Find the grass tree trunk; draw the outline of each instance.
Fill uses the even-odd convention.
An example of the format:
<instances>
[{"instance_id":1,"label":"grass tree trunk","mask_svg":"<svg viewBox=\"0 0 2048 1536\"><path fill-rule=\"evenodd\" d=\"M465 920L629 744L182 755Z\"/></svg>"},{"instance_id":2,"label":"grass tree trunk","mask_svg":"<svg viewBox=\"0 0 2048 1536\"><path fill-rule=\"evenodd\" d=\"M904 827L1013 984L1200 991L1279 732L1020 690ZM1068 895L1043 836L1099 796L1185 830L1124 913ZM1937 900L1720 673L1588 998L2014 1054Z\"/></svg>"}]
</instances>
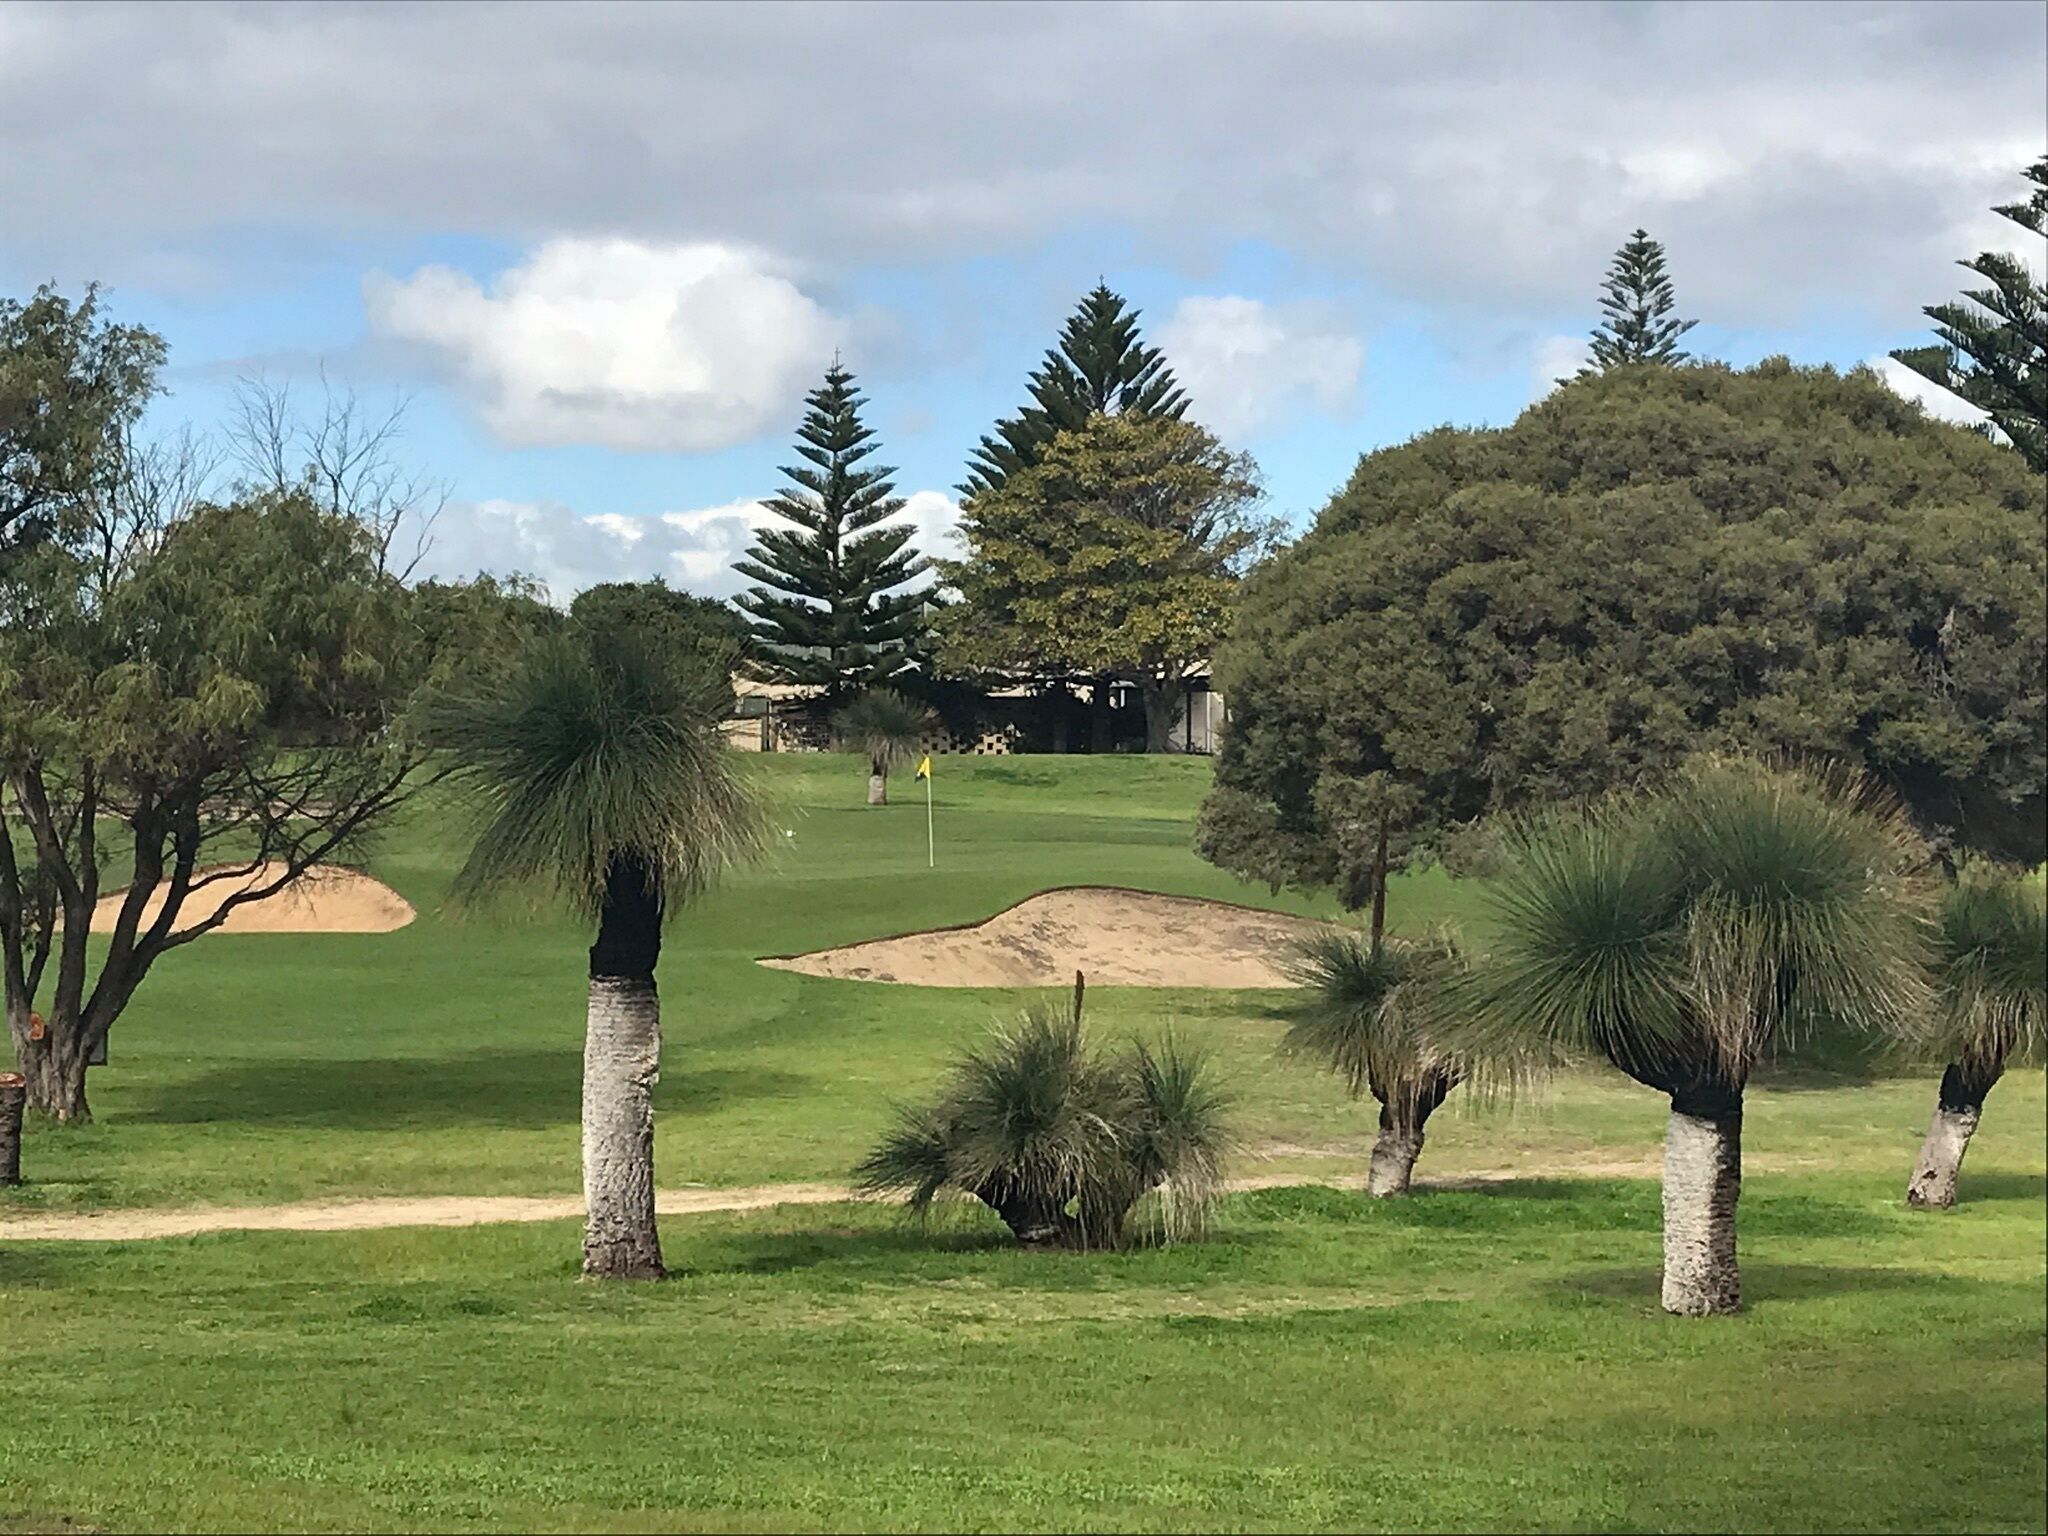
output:
<instances>
[{"instance_id":1,"label":"grass tree trunk","mask_svg":"<svg viewBox=\"0 0 2048 1536\"><path fill-rule=\"evenodd\" d=\"M582 1112L583 1161L586 1208L583 1273L591 1278L660 1279L664 1273L655 1214L652 1088L658 1077L660 1046L659 1005L654 976L660 945L661 910L648 885L645 868L635 857L615 857L608 876L597 940L591 951Z\"/></svg>"},{"instance_id":2,"label":"grass tree trunk","mask_svg":"<svg viewBox=\"0 0 2048 1536\"><path fill-rule=\"evenodd\" d=\"M1663 1180L1664 1252L1661 1305L1670 1314L1697 1316L1738 1311L1740 1302L1736 1223L1741 1179L1741 1104L1738 1096L1707 1101L1673 1098L1666 1143Z\"/></svg>"},{"instance_id":3,"label":"grass tree trunk","mask_svg":"<svg viewBox=\"0 0 2048 1536\"><path fill-rule=\"evenodd\" d=\"M871 761L871 772L868 782L867 804L871 806L887 805L887 789L886 764L878 760Z\"/></svg>"},{"instance_id":4,"label":"grass tree trunk","mask_svg":"<svg viewBox=\"0 0 2048 1536\"><path fill-rule=\"evenodd\" d=\"M1939 1090L1937 1105L1907 1189L1907 1204L1917 1208L1948 1209L1954 1205L1960 1167L1981 1116L1983 1101L2002 1073L2002 1068L1969 1069L1959 1063L1950 1063L1945 1070Z\"/></svg>"},{"instance_id":5,"label":"grass tree trunk","mask_svg":"<svg viewBox=\"0 0 2048 1536\"><path fill-rule=\"evenodd\" d=\"M1374 1198L1389 1198L1407 1194L1413 1169L1423 1147L1425 1126L1430 1115L1441 1105L1457 1078L1432 1071L1417 1082L1396 1085L1381 1106L1378 1136L1371 1155L1368 1172L1368 1191Z\"/></svg>"}]
</instances>

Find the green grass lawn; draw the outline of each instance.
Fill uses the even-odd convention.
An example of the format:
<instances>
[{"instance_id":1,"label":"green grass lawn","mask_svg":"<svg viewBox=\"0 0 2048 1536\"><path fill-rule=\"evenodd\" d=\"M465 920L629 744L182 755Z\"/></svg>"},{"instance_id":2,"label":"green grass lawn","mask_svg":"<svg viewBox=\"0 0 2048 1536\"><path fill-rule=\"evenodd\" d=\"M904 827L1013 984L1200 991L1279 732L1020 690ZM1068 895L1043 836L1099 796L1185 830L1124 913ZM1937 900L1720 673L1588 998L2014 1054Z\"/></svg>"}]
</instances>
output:
<instances>
[{"instance_id":1,"label":"green grass lawn","mask_svg":"<svg viewBox=\"0 0 2048 1536\"><path fill-rule=\"evenodd\" d=\"M1386 1204L1306 1187L1234 1197L1205 1243L1108 1257L1014 1253L968 1212L928 1238L877 1208L817 1207L665 1222L672 1283L617 1291L577 1284L575 1224L323 1234L234 1234L134 1245L0 1243L11 1370L0 1377L0 1529L498 1528L511 1529L1060 1528L2043 1529L2048 1216L2042 1074L2015 1073L1995 1091L1951 1215L1908 1214L1900 1203L1934 1078L1855 1064L1777 1071L1749 1095L1742 1232L1748 1312L1735 1319L1676 1321L1657 1311L1658 1195L1654 1175L1664 1106L1612 1073L1575 1075L1517 1106L1448 1105L1433 1123L1419 1178L1505 1168L1523 1177ZM97 1125L30 1132L24 1189L0 1194L0 1211L575 1189L585 933L568 923L449 918L442 906L462 843L444 808L424 807L370 861L423 915L386 937L214 936L169 957L144 986L91 1085ZM781 758L761 763L793 831L775 865L738 879L676 923L662 965L666 1047L657 1105L663 1186L837 1179L965 1036L1018 1003L1018 995L882 986L763 970L753 958L980 917L1053 884L1112 883L1316 911L1217 874L1187 851L1206 763L1152 759L941 759L939 869L925 870L922 799L871 812L857 763ZM1279 1027L1261 994L1089 989L1091 1023L1109 1033L1168 1024L1213 1046L1240 1095L1250 1174L1360 1172L1373 1117L1312 1068L1273 1059ZM1467 915L1469 892L1431 875L1402 881L1390 908L1397 928Z\"/></svg>"}]
</instances>

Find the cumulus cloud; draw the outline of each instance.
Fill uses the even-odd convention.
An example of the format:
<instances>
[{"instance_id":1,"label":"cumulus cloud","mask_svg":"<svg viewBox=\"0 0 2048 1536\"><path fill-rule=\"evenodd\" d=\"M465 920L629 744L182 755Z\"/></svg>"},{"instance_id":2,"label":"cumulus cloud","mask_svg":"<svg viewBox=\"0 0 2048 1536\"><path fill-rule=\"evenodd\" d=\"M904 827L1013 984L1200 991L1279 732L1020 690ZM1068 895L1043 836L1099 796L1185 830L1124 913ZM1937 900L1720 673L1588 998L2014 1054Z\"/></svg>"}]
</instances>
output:
<instances>
[{"instance_id":1,"label":"cumulus cloud","mask_svg":"<svg viewBox=\"0 0 2048 1536\"><path fill-rule=\"evenodd\" d=\"M1893 391L1920 404L1929 414L1939 419L1967 426L1977 425L1989 419L1987 413L1932 383L1889 356L1885 355L1870 359L1870 365Z\"/></svg>"},{"instance_id":2,"label":"cumulus cloud","mask_svg":"<svg viewBox=\"0 0 2048 1536\"><path fill-rule=\"evenodd\" d=\"M487 284L447 267L430 266L404 279L373 273L363 287L373 335L426 348L460 381L491 433L514 445L590 443L631 450L712 450L744 441L791 417L804 389L815 382L841 334L840 323L759 255L720 244L651 245L627 239L553 239Z\"/></svg>"},{"instance_id":3,"label":"cumulus cloud","mask_svg":"<svg viewBox=\"0 0 2048 1536\"><path fill-rule=\"evenodd\" d=\"M1323 321L1305 307L1278 306L1239 296L1193 296L1182 300L1161 328L1158 339L1171 367L1190 395L1193 415L1226 439L1241 440L1306 406L1328 412L1339 412L1353 401L1364 354L1362 342Z\"/></svg>"},{"instance_id":4,"label":"cumulus cloud","mask_svg":"<svg viewBox=\"0 0 2048 1536\"><path fill-rule=\"evenodd\" d=\"M1571 378L1591 360L1590 340L1585 334L1571 335L1553 335L1538 342L1535 348L1531 375L1532 401L1549 395L1563 381Z\"/></svg>"},{"instance_id":5,"label":"cumulus cloud","mask_svg":"<svg viewBox=\"0 0 2048 1536\"><path fill-rule=\"evenodd\" d=\"M734 240L831 263L913 263L1028 247L1073 229L1116 227L1196 261L1260 240L1427 302L1501 308L1590 300L1606 258L1638 223L1668 243L1684 309L1731 328L1766 323L1820 297L1906 313L1954 288L1952 260L1982 247L1988 205L2014 197L2048 111L2038 7L2002 3L1634 6L1301 5L1258 3L804 7L515 6L0 6L0 207L33 211L8 230L11 259L29 270L113 276L143 252L198 245L222 259L423 230L468 232L525 246L558 233L630 232L648 241Z\"/></svg>"},{"instance_id":6,"label":"cumulus cloud","mask_svg":"<svg viewBox=\"0 0 2048 1536\"><path fill-rule=\"evenodd\" d=\"M451 504L433 525L431 546L416 572L419 576L461 580L482 571L533 576L545 584L553 601L564 604L585 588L598 582L663 578L671 585L706 596L729 597L751 585L732 569L762 527L782 524L760 501L746 500L643 517L611 513L583 514L561 503L494 500ZM945 493L923 489L908 496L895 521L914 527L913 547L924 554L957 555L958 505Z\"/></svg>"}]
</instances>

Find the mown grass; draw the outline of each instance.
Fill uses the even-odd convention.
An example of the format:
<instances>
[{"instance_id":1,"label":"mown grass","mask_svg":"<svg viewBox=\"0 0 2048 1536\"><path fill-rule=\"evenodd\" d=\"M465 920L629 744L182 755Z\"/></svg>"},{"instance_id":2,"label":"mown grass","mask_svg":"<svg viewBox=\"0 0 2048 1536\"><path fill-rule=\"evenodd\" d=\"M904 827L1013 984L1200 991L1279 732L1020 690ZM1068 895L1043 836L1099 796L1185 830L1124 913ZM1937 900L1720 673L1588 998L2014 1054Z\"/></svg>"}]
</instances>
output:
<instances>
[{"instance_id":1,"label":"mown grass","mask_svg":"<svg viewBox=\"0 0 2048 1536\"><path fill-rule=\"evenodd\" d=\"M1091 1256L1022 1253L968 1218L926 1236L873 1208L826 1208L671 1221L663 1237L677 1277L662 1287L598 1288L576 1283L574 1225L316 1235L242 1235L120 1247L46 1245L5 1251L11 1369L0 1381L0 1482L16 1512L144 1529L1358 1529L2037 1530L2043 1525L2041 1180L1990 1174L1968 1207L1936 1220L1903 1211L1892 1179L1801 1174L1754 1180L1744 1208L1748 1312L1701 1324L1657 1311L1657 1188L1647 1181L1532 1182L1375 1205L1352 1193L1297 1188L1235 1198L1209 1241L1170 1250Z\"/></svg>"},{"instance_id":2,"label":"mown grass","mask_svg":"<svg viewBox=\"0 0 2048 1536\"><path fill-rule=\"evenodd\" d=\"M1742 1235L1748 1311L1735 1319L1671 1320L1657 1310L1659 1101L1608 1073L1584 1073L1518 1105L1450 1104L1432 1124L1424 1180L1489 1168L1520 1177L1378 1205L1354 1193L1296 1187L1234 1197L1205 1243L1117 1255L1020 1254L970 1209L924 1233L876 1207L813 1207L665 1222L669 1284L612 1290L577 1283L575 1224L324 1234L231 1234L133 1245L0 1243L10 1370L0 1376L0 1529L1047 1529L2042 1530L2048 1206L2042 1074L2015 1073L1995 1091L1952 1214L1907 1213L1902 1188L1933 1097L1933 1076L1841 1058L1775 1073L1749 1094ZM172 956L145 986L92 1085L98 1125L30 1133L27 1187L0 1196L0 1210L416 1194L574 1191L584 934L564 922L454 921L441 909L461 841L443 808L425 807L371 861L423 914L389 937L215 937ZM924 870L921 801L868 812L857 764L780 759L763 764L795 830L777 867L745 875L679 922L667 948L659 1153L664 1185L837 1178L966 1033L1020 1000L1012 994L874 986L763 970L753 958L984 916L1044 886L1102 881L1314 911L1221 877L1186 849L1206 764L1125 759L941 762L941 868ZM1373 1117L1312 1066L1273 1058L1280 1026L1261 994L1090 990L1091 1019L1108 1031L1173 1024L1216 1048L1258 1153L1240 1172L1358 1173ZM1435 875L1403 882L1391 909L1398 924L1469 915L1469 892Z\"/></svg>"}]
</instances>

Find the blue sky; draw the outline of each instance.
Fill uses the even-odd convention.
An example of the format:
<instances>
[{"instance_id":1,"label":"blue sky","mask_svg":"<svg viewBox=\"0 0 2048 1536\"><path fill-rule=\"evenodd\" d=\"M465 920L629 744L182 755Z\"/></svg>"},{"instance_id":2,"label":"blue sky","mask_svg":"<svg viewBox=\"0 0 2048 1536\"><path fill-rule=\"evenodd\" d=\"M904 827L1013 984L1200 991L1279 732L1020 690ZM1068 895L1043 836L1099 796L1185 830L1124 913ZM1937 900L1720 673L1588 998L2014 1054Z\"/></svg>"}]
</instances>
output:
<instances>
[{"instance_id":1,"label":"blue sky","mask_svg":"<svg viewBox=\"0 0 2048 1536\"><path fill-rule=\"evenodd\" d=\"M10 6L0 17L0 289L107 281L115 311L165 334L173 361L153 423L220 427L238 378L259 374L312 402L322 383L409 401L400 458L451 487L423 572L524 569L564 599L588 580L653 574L723 594L810 387L836 348L859 375L922 539L941 545L968 449L1005 412L1078 296L1101 277L1139 306L1207 423L1262 464L1273 511L1309 518L1365 452L1442 422L1505 423L1538 396L1591 326L1606 257L1637 223L1666 240L1694 351L1742 364L1774 352L1847 367L1924 337L1917 306L1953 295L1956 257L2016 235L1987 214L2048 139L2048 9L1993 5L539 6Z\"/></svg>"}]
</instances>

